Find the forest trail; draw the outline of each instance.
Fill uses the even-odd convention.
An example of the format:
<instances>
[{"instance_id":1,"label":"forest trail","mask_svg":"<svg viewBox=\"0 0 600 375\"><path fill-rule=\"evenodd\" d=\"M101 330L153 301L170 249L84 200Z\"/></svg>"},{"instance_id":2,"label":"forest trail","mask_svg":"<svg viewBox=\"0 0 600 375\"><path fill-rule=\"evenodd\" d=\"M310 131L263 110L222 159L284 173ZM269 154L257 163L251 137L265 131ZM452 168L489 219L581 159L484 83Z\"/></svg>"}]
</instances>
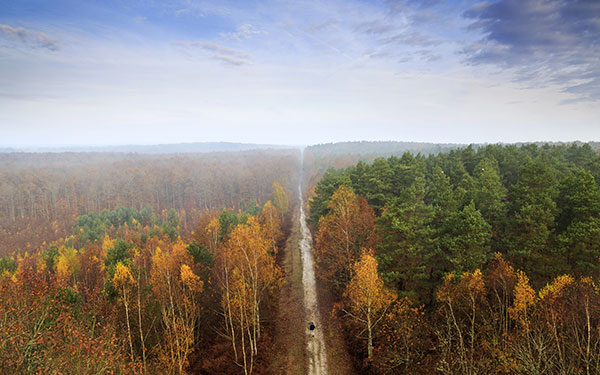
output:
<instances>
[{"instance_id":1,"label":"forest trail","mask_svg":"<svg viewBox=\"0 0 600 375\"><path fill-rule=\"evenodd\" d=\"M302 193L302 189L299 187L300 195L300 213L299 217L301 230L300 248L303 268L302 281L304 288L304 302L306 318L305 323L307 338L308 366L308 375L323 375L327 374L327 365L325 343L317 298L317 293L312 250L312 239L310 231L306 223ZM316 328L311 331L309 327L312 322Z\"/></svg>"}]
</instances>

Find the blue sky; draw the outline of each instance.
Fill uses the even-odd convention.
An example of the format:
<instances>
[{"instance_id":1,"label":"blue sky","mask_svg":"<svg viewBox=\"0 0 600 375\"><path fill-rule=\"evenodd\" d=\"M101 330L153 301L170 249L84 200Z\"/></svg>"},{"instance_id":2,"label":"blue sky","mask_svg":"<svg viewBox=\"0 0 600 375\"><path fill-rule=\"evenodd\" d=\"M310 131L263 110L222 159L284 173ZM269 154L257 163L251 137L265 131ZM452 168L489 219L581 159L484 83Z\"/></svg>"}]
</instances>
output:
<instances>
[{"instance_id":1,"label":"blue sky","mask_svg":"<svg viewBox=\"0 0 600 375\"><path fill-rule=\"evenodd\" d=\"M307 144L347 140L395 140L445 142L504 142L546 140L600 140L600 0L512 0L480 1L402 0L378 1L162 1L154 0L64 1L0 0L0 145L139 144L218 141L294 144Z\"/></svg>"}]
</instances>

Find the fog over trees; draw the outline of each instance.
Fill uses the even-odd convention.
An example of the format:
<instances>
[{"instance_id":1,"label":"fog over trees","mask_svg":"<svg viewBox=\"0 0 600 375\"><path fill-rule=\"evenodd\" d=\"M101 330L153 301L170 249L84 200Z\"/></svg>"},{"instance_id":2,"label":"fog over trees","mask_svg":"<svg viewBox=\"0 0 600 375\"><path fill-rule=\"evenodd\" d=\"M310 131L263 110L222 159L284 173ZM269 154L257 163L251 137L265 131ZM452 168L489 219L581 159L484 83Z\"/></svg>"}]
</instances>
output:
<instances>
[{"instance_id":1,"label":"fog over trees","mask_svg":"<svg viewBox=\"0 0 600 375\"><path fill-rule=\"evenodd\" d=\"M307 197L308 222L312 230L321 326L329 368L348 356L348 372L373 374L402 373L482 374L593 373L600 371L600 260L600 155L590 144L546 144L450 146L437 153L441 145L388 144L367 143L311 146L302 153L297 149L264 149L248 151L164 154L118 153L5 153L0 155L0 349L0 369L2 373L263 374L279 373L289 367L278 358L296 344L302 354L312 337L307 324L305 337L296 343L283 340L287 330L299 329L285 325L293 308L303 315L302 298L285 306L279 302L289 293L302 293L291 258L299 255L298 194Z\"/></svg>"}]
</instances>

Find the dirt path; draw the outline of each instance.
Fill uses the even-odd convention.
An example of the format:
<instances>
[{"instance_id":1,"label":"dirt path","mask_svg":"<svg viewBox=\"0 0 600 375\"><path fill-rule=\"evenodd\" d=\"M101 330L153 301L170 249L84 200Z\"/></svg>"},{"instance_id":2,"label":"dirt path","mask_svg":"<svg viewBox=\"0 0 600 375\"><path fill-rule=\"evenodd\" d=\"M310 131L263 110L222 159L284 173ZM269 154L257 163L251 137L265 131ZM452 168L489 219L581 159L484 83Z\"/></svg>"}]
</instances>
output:
<instances>
[{"instance_id":1,"label":"dirt path","mask_svg":"<svg viewBox=\"0 0 600 375\"><path fill-rule=\"evenodd\" d=\"M325 344L318 303L313 261L313 257L311 245L312 239L310 231L306 223L306 219L303 205L302 190L300 189L300 215L299 215L301 231L300 249L302 257L303 273L302 281L304 288L304 302L306 318L306 325L308 362L308 375L323 375L327 374L327 364ZM309 328L311 322L316 327L312 332Z\"/></svg>"},{"instance_id":2,"label":"dirt path","mask_svg":"<svg viewBox=\"0 0 600 375\"><path fill-rule=\"evenodd\" d=\"M300 248L300 235L299 213L295 212L293 219L293 225L283 253L282 265L284 277L284 281L280 293L278 305L278 317L276 321L275 337L273 354L267 375L299 375L307 373L307 362L306 343L307 339L304 326L305 322L304 309L304 294L302 282L302 262Z\"/></svg>"},{"instance_id":3,"label":"dirt path","mask_svg":"<svg viewBox=\"0 0 600 375\"><path fill-rule=\"evenodd\" d=\"M352 365L352 359L348 354L342 328L337 320L328 313L332 308L332 300L327 288L315 279L311 234L306 221L302 191L300 187L299 192L299 202L293 217L293 224L282 256L281 263L284 275L284 284L280 292L272 358L266 373L268 375L356 375ZM316 326L314 332L309 329L311 321Z\"/></svg>"}]
</instances>

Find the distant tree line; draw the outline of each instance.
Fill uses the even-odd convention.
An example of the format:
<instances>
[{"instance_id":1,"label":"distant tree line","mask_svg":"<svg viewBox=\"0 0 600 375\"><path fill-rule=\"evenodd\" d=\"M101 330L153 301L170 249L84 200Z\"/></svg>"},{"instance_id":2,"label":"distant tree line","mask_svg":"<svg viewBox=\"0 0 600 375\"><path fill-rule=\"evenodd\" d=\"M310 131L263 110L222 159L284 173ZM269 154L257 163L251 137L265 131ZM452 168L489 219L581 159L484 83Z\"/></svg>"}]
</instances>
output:
<instances>
[{"instance_id":1,"label":"distant tree line","mask_svg":"<svg viewBox=\"0 0 600 375\"><path fill-rule=\"evenodd\" d=\"M120 206L142 211L150 209L154 212L173 210L179 214L183 230L192 230L203 211L248 204L253 200L264 202L270 198L271 186L274 181L283 181L285 190L289 192L296 188L297 183L292 177L297 175L298 165L298 150L266 150L241 152L174 155L157 155L82 153L60 153L32 154L18 153L0 154L0 236L4 239L0 243L0 255L14 251L35 249L45 241L50 242L66 236L77 217L89 213L115 209Z\"/></svg>"}]
</instances>

